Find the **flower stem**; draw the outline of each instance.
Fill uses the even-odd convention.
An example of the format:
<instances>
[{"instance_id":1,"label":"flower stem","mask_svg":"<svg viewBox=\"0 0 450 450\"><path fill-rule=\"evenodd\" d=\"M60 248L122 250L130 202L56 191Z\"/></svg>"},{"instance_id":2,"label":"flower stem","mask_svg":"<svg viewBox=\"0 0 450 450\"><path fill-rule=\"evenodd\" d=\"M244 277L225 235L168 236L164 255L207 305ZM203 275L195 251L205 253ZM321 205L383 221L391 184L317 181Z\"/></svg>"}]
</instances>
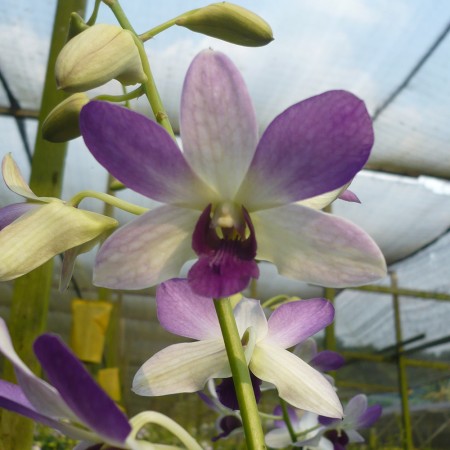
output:
<instances>
[{"instance_id":1,"label":"flower stem","mask_svg":"<svg viewBox=\"0 0 450 450\"><path fill-rule=\"evenodd\" d=\"M259 450L266 449L264 442L264 436L248 368L244 352L234 317L231 303L229 298L220 298L214 300L215 307L222 333L232 374L242 419L248 450Z\"/></svg>"},{"instance_id":2,"label":"flower stem","mask_svg":"<svg viewBox=\"0 0 450 450\"><path fill-rule=\"evenodd\" d=\"M145 92L144 88L142 86L132 91L127 93L127 92L122 95L112 95L102 94L97 96L92 99L96 100L100 100L114 102L125 102L132 99L136 98L144 94Z\"/></svg>"},{"instance_id":3,"label":"flower stem","mask_svg":"<svg viewBox=\"0 0 450 450\"><path fill-rule=\"evenodd\" d=\"M294 429L293 428L289 414L287 405L285 401L284 400L280 398L280 403L282 410L283 419L285 423L289 433L292 443L298 442L297 441L297 437Z\"/></svg>"},{"instance_id":4,"label":"flower stem","mask_svg":"<svg viewBox=\"0 0 450 450\"><path fill-rule=\"evenodd\" d=\"M108 194L90 190L86 190L78 193L67 202L67 204L75 207L84 199L89 197L98 199L110 205L114 206L118 208L136 215L140 215L148 211L148 209L143 207L138 206Z\"/></svg>"},{"instance_id":5,"label":"flower stem","mask_svg":"<svg viewBox=\"0 0 450 450\"><path fill-rule=\"evenodd\" d=\"M128 439L134 440L138 432L145 424L155 424L164 428L177 437L184 445L189 450L203 450L196 440L183 428L177 423L170 418L158 412L152 411L145 411L138 414L129 420L132 427L132 431ZM167 448L173 448L172 446Z\"/></svg>"}]
</instances>

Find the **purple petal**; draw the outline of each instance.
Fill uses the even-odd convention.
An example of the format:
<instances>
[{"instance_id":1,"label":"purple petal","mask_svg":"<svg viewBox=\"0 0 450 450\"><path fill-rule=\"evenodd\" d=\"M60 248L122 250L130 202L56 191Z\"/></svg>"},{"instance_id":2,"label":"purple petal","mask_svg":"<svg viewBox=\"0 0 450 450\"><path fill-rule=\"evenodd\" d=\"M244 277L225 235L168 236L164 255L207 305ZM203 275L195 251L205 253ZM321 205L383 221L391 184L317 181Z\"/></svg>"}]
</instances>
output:
<instances>
[{"instance_id":1,"label":"purple petal","mask_svg":"<svg viewBox=\"0 0 450 450\"><path fill-rule=\"evenodd\" d=\"M324 328L332 322L334 317L334 308L332 304L324 299L311 299L291 302L282 305L273 312L268 321L269 331L265 340L270 343L284 348L288 348L295 345L313 335Z\"/></svg>"},{"instance_id":2,"label":"purple petal","mask_svg":"<svg viewBox=\"0 0 450 450\"><path fill-rule=\"evenodd\" d=\"M321 425L328 426L334 423L338 424L343 422L343 421L335 418L331 418L324 416L319 415L318 420Z\"/></svg>"},{"instance_id":3,"label":"purple petal","mask_svg":"<svg viewBox=\"0 0 450 450\"><path fill-rule=\"evenodd\" d=\"M123 444L131 430L131 426L125 416L118 408L114 402L94 381L90 375L58 336L44 334L37 338L34 345L34 351L52 385L57 389L67 404L80 419L94 431L111 443Z\"/></svg>"},{"instance_id":4,"label":"purple petal","mask_svg":"<svg viewBox=\"0 0 450 450\"><path fill-rule=\"evenodd\" d=\"M140 216L115 232L104 242L97 254L94 272L94 284L114 289L143 289L179 275L180 270L184 263L193 258L194 254L191 247L191 237L198 215L198 211L167 205L150 211Z\"/></svg>"},{"instance_id":5,"label":"purple petal","mask_svg":"<svg viewBox=\"0 0 450 450\"><path fill-rule=\"evenodd\" d=\"M382 409L381 405L377 404L374 405L369 407L368 407L364 413L360 416L357 422L357 427L355 428L366 428L370 427L378 420L381 415L382 411Z\"/></svg>"},{"instance_id":6,"label":"purple petal","mask_svg":"<svg viewBox=\"0 0 450 450\"><path fill-rule=\"evenodd\" d=\"M361 203L360 199L358 198L356 194L348 189L345 190L345 191L341 193L338 197L339 199L344 201L357 203Z\"/></svg>"},{"instance_id":7,"label":"purple petal","mask_svg":"<svg viewBox=\"0 0 450 450\"><path fill-rule=\"evenodd\" d=\"M230 409L235 410L240 410L239 405L235 388L233 378L225 378L216 388L217 395L220 402L225 406ZM259 403L261 396L261 391L260 386L262 381L250 372L250 377L256 401L256 403Z\"/></svg>"},{"instance_id":8,"label":"purple petal","mask_svg":"<svg viewBox=\"0 0 450 450\"><path fill-rule=\"evenodd\" d=\"M246 177L237 196L240 202L251 211L280 205L313 197L340 187L348 183L365 164L369 156L374 140L371 120L363 102L353 95L344 91L330 91L293 105L277 117L267 128L260 141Z\"/></svg>"},{"instance_id":9,"label":"purple petal","mask_svg":"<svg viewBox=\"0 0 450 450\"><path fill-rule=\"evenodd\" d=\"M379 248L369 235L360 228L344 219L295 204L252 213L258 245L257 259L273 262L281 275L319 285L333 287L348 287L370 283L386 276L386 264Z\"/></svg>"},{"instance_id":10,"label":"purple petal","mask_svg":"<svg viewBox=\"0 0 450 450\"><path fill-rule=\"evenodd\" d=\"M4 228L24 214L33 209L42 206L42 204L30 203L18 203L16 204L12 204L7 206L0 209L0 231Z\"/></svg>"},{"instance_id":11,"label":"purple petal","mask_svg":"<svg viewBox=\"0 0 450 450\"><path fill-rule=\"evenodd\" d=\"M258 136L257 124L251 100L239 71L223 53L207 50L200 53L193 61L187 73L183 89L181 105L181 134L185 156L191 166L209 185L214 187L222 198L233 198L243 179L248 168L256 147Z\"/></svg>"},{"instance_id":12,"label":"purple petal","mask_svg":"<svg viewBox=\"0 0 450 450\"><path fill-rule=\"evenodd\" d=\"M221 438L224 438L230 435L233 431L242 427L242 422L236 416L228 415L230 416L225 416L220 419L219 423L219 427L222 431L220 434L210 439L214 442Z\"/></svg>"},{"instance_id":13,"label":"purple petal","mask_svg":"<svg viewBox=\"0 0 450 450\"><path fill-rule=\"evenodd\" d=\"M320 352L313 358L309 362L311 366L322 372L337 370L345 364L345 360L343 356L338 353L333 351L327 350Z\"/></svg>"},{"instance_id":14,"label":"purple petal","mask_svg":"<svg viewBox=\"0 0 450 450\"><path fill-rule=\"evenodd\" d=\"M196 176L185 160L183 155L175 142L163 128L143 115L122 107L105 102L93 101L84 106L80 114L80 129L86 144L93 155L109 172L128 187L148 197L162 202L197 207L202 210L204 205L210 202L212 195L209 188Z\"/></svg>"},{"instance_id":15,"label":"purple petal","mask_svg":"<svg viewBox=\"0 0 450 450\"><path fill-rule=\"evenodd\" d=\"M221 333L219 324L213 301L211 297L200 296L194 293L186 280L178 279L173 279L159 285L156 294L157 313L160 324L168 331L177 335L199 340L214 339L220 337Z\"/></svg>"}]
</instances>

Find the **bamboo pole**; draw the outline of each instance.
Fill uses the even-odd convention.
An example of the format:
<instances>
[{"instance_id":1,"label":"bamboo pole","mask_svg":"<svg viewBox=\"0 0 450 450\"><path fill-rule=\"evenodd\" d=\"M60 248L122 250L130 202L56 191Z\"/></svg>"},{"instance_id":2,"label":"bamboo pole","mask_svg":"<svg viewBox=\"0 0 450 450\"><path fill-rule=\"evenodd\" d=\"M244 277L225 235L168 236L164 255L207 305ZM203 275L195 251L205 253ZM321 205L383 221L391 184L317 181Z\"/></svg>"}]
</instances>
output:
<instances>
[{"instance_id":1,"label":"bamboo pole","mask_svg":"<svg viewBox=\"0 0 450 450\"><path fill-rule=\"evenodd\" d=\"M44 141L41 135L41 129L43 121L52 108L66 97L62 91L57 91L54 76L54 69L56 58L66 40L68 29L70 13L76 10L83 15L85 7L86 0L59 0L57 4L41 107L38 127L31 170L30 187L39 196L51 196L58 197L61 191L66 147L67 143L55 144ZM48 305L52 282L53 260L17 280L14 286L9 322L9 327L12 339L17 352L27 365L35 372L39 372L39 366L32 352L32 345L36 337L46 329ZM32 447L34 423L15 414L3 411L1 416L0 433L0 449L5 450L25 450ZM5 364L3 378L11 381L15 380L14 372L11 365Z\"/></svg>"}]
</instances>

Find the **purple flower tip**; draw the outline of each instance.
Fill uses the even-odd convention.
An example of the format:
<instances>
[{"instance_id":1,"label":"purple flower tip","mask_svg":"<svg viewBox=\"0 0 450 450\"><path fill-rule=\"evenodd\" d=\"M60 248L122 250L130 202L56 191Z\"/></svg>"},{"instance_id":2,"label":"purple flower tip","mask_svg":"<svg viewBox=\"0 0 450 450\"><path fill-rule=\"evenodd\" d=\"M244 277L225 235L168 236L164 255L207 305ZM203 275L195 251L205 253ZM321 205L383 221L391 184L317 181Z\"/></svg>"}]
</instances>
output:
<instances>
[{"instance_id":1,"label":"purple flower tip","mask_svg":"<svg viewBox=\"0 0 450 450\"><path fill-rule=\"evenodd\" d=\"M247 225L250 234L245 238L245 229L238 225L234 227L221 228L223 237L219 237L211 217L211 204L202 213L195 227L192 240L192 247L199 257L199 259L190 270L187 277L192 290L199 295L216 298L228 296L240 292L246 288L251 278L259 278L259 269L254 259L256 255L256 242L254 228L246 209L242 208L243 223Z\"/></svg>"},{"instance_id":2,"label":"purple flower tip","mask_svg":"<svg viewBox=\"0 0 450 450\"><path fill-rule=\"evenodd\" d=\"M216 388L216 390L219 400L222 404L230 409L234 410L238 410L239 406L234 385L232 378L225 378ZM250 372L250 376L255 397L257 403L259 403L261 397L261 393L260 386L262 382L261 380L251 373Z\"/></svg>"},{"instance_id":3,"label":"purple flower tip","mask_svg":"<svg viewBox=\"0 0 450 450\"><path fill-rule=\"evenodd\" d=\"M345 359L339 353L332 351L325 350L316 354L310 361L311 366L322 372L330 371L333 370L337 370L344 365Z\"/></svg>"},{"instance_id":4,"label":"purple flower tip","mask_svg":"<svg viewBox=\"0 0 450 450\"><path fill-rule=\"evenodd\" d=\"M381 405L377 404L374 405L369 407L368 407L364 412L359 418L358 423L358 427L361 428L367 428L371 426L378 420L381 415L382 411L382 409Z\"/></svg>"},{"instance_id":5,"label":"purple flower tip","mask_svg":"<svg viewBox=\"0 0 450 450\"><path fill-rule=\"evenodd\" d=\"M237 417L233 416L229 415L231 416L226 416L221 419L219 423L220 428L224 431L211 439L214 442L220 439L220 438L224 438L231 434L231 432L243 426L241 422Z\"/></svg>"}]
</instances>

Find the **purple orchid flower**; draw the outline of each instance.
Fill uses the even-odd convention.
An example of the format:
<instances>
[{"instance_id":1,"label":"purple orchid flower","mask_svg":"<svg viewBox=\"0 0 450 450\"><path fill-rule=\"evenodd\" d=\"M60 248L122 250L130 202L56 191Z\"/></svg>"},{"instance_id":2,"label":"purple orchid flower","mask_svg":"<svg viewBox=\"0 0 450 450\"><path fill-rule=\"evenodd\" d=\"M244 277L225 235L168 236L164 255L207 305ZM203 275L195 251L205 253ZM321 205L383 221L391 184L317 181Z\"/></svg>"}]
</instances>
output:
<instances>
[{"instance_id":1,"label":"purple orchid flower","mask_svg":"<svg viewBox=\"0 0 450 450\"><path fill-rule=\"evenodd\" d=\"M344 420L339 420L328 418L309 412L305 412L299 417L293 408L289 408L289 415L292 426L298 438L296 443L291 443L291 438L284 421L274 421L275 428L267 433L265 438L267 445L273 448L283 448L292 445L292 446L301 447L305 450L346 450L348 443L359 443L364 442L364 438L356 430L370 427L379 419L382 409L380 405L367 406L367 396L360 394L352 398L344 408ZM274 414L280 415L281 408L276 408Z\"/></svg>"},{"instance_id":2,"label":"purple orchid flower","mask_svg":"<svg viewBox=\"0 0 450 450\"><path fill-rule=\"evenodd\" d=\"M235 320L241 337L246 335L245 351L250 370L257 378L275 385L280 396L292 405L316 412L327 411L334 417L342 417L341 405L331 385L321 374L286 349L293 346L321 330L333 320L334 307L326 299L313 299L287 303L277 308L267 320L259 301L251 299L242 298L234 309ZM209 379L230 377L231 373L219 324L212 299L195 294L186 280L174 279L160 285L156 295L157 312L160 323L169 332L199 341L172 345L157 353L146 362L135 375L132 388L138 395L158 396L186 392L196 392L201 390Z\"/></svg>"},{"instance_id":3,"label":"purple orchid flower","mask_svg":"<svg viewBox=\"0 0 450 450\"><path fill-rule=\"evenodd\" d=\"M162 127L138 113L104 102L92 101L82 108L80 119L80 130L91 153L113 175L131 189L166 204L144 214L117 231L103 244L97 256L94 274L94 284L111 288L141 289L177 276L183 264L197 255L199 259L188 274L189 283L198 294L216 298L242 291L259 273L254 258L274 263L282 275L320 285L339 287L364 284L383 277L386 272L385 261L377 245L364 231L345 220L314 209L319 202L308 204L308 200L328 192L326 205L337 198L366 162L373 144L373 131L370 118L362 101L346 91L330 91L295 104L273 120L259 140L256 116L243 79L233 63L223 54L208 50L197 55L187 72L182 94L180 127L183 151Z\"/></svg>"},{"instance_id":4,"label":"purple orchid flower","mask_svg":"<svg viewBox=\"0 0 450 450\"><path fill-rule=\"evenodd\" d=\"M57 336L49 334L39 335L34 344L34 352L52 385L34 375L15 352L4 320L0 318L0 352L11 361L15 369L18 385L0 379L0 406L58 430L67 436L84 441L76 448L96 448L95 444L101 442L111 446L135 450L145 450L147 443L136 441L133 436L132 427L126 417L116 405L96 383L75 356Z\"/></svg>"}]
</instances>

